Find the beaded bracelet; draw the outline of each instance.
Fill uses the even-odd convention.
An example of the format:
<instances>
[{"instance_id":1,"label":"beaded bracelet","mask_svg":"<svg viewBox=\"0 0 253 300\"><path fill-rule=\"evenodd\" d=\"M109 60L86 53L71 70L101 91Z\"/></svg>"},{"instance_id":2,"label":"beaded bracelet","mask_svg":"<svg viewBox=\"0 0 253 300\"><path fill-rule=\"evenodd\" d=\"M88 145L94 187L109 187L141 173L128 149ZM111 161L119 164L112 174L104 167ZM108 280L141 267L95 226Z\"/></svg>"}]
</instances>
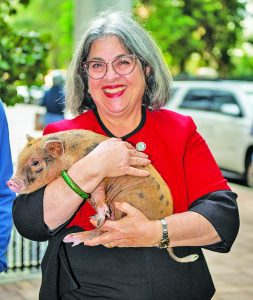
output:
<instances>
[{"instance_id":1,"label":"beaded bracelet","mask_svg":"<svg viewBox=\"0 0 253 300\"><path fill-rule=\"evenodd\" d=\"M64 180L71 189L81 197L84 199L88 199L90 196L91 195L87 193L82 190L71 178L68 174L66 170L64 170L61 172L61 176L62 176Z\"/></svg>"}]
</instances>

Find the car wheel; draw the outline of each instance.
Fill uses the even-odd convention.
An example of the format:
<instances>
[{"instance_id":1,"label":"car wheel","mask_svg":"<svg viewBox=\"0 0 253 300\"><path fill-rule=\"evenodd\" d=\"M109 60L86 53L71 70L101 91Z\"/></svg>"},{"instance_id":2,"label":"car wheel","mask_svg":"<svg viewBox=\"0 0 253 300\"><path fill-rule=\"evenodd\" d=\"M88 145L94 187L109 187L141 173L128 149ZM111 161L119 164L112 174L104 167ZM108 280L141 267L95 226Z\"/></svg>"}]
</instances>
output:
<instances>
[{"instance_id":1,"label":"car wheel","mask_svg":"<svg viewBox=\"0 0 253 300\"><path fill-rule=\"evenodd\" d=\"M246 168L246 182L247 186L252 187L253 189L253 160L251 160L247 163Z\"/></svg>"}]
</instances>

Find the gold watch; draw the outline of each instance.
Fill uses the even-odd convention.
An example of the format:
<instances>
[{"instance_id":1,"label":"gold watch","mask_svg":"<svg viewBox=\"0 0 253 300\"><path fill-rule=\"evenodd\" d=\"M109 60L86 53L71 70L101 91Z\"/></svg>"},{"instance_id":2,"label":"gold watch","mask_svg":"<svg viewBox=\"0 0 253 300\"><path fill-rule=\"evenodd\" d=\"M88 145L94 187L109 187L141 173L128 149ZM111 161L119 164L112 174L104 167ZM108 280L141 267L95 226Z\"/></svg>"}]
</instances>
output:
<instances>
[{"instance_id":1,"label":"gold watch","mask_svg":"<svg viewBox=\"0 0 253 300\"><path fill-rule=\"evenodd\" d=\"M164 218L160 220L162 227L162 229L163 233L162 238L158 246L158 248L162 249L167 248L169 247L170 243L170 241L168 235L168 231L167 222L165 218Z\"/></svg>"}]
</instances>

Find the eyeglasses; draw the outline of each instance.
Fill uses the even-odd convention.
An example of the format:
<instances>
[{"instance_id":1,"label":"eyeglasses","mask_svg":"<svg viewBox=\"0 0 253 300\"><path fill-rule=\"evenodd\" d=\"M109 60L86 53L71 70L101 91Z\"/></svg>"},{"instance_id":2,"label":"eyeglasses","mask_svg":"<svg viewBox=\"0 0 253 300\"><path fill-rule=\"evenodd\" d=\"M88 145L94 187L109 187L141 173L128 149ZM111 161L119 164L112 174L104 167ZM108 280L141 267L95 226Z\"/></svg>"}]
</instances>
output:
<instances>
[{"instance_id":1,"label":"eyeglasses","mask_svg":"<svg viewBox=\"0 0 253 300\"><path fill-rule=\"evenodd\" d=\"M125 55L121 57L116 59L111 63L113 69L117 74L122 75L127 75L131 73L134 69L136 65L136 56L134 55ZM83 67L84 69L91 78L96 79L101 79L106 75L108 68L108 64L110 64L102 61L96 60L92 60L83 63Z\"/></svg>"}]
</instances>

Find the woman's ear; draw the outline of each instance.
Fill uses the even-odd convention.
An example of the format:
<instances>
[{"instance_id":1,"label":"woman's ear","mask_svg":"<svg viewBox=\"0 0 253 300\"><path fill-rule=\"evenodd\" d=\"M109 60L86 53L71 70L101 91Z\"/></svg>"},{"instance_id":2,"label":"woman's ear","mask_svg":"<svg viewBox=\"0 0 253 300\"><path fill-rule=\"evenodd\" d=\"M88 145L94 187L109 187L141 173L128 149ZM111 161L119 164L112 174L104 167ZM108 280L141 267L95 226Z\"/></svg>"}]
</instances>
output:
<instances>
[{"instance_id":1,"label":"woman's ear","mask_svg":"<svg viewBox=\"0 0 253 300\"><path fill-rule=\"evenodd\" d=\"M145 69L145 74L147 78L149 76L151 71L151 67L150 66L146 66Z\"/></svg>"}]
</instances>

